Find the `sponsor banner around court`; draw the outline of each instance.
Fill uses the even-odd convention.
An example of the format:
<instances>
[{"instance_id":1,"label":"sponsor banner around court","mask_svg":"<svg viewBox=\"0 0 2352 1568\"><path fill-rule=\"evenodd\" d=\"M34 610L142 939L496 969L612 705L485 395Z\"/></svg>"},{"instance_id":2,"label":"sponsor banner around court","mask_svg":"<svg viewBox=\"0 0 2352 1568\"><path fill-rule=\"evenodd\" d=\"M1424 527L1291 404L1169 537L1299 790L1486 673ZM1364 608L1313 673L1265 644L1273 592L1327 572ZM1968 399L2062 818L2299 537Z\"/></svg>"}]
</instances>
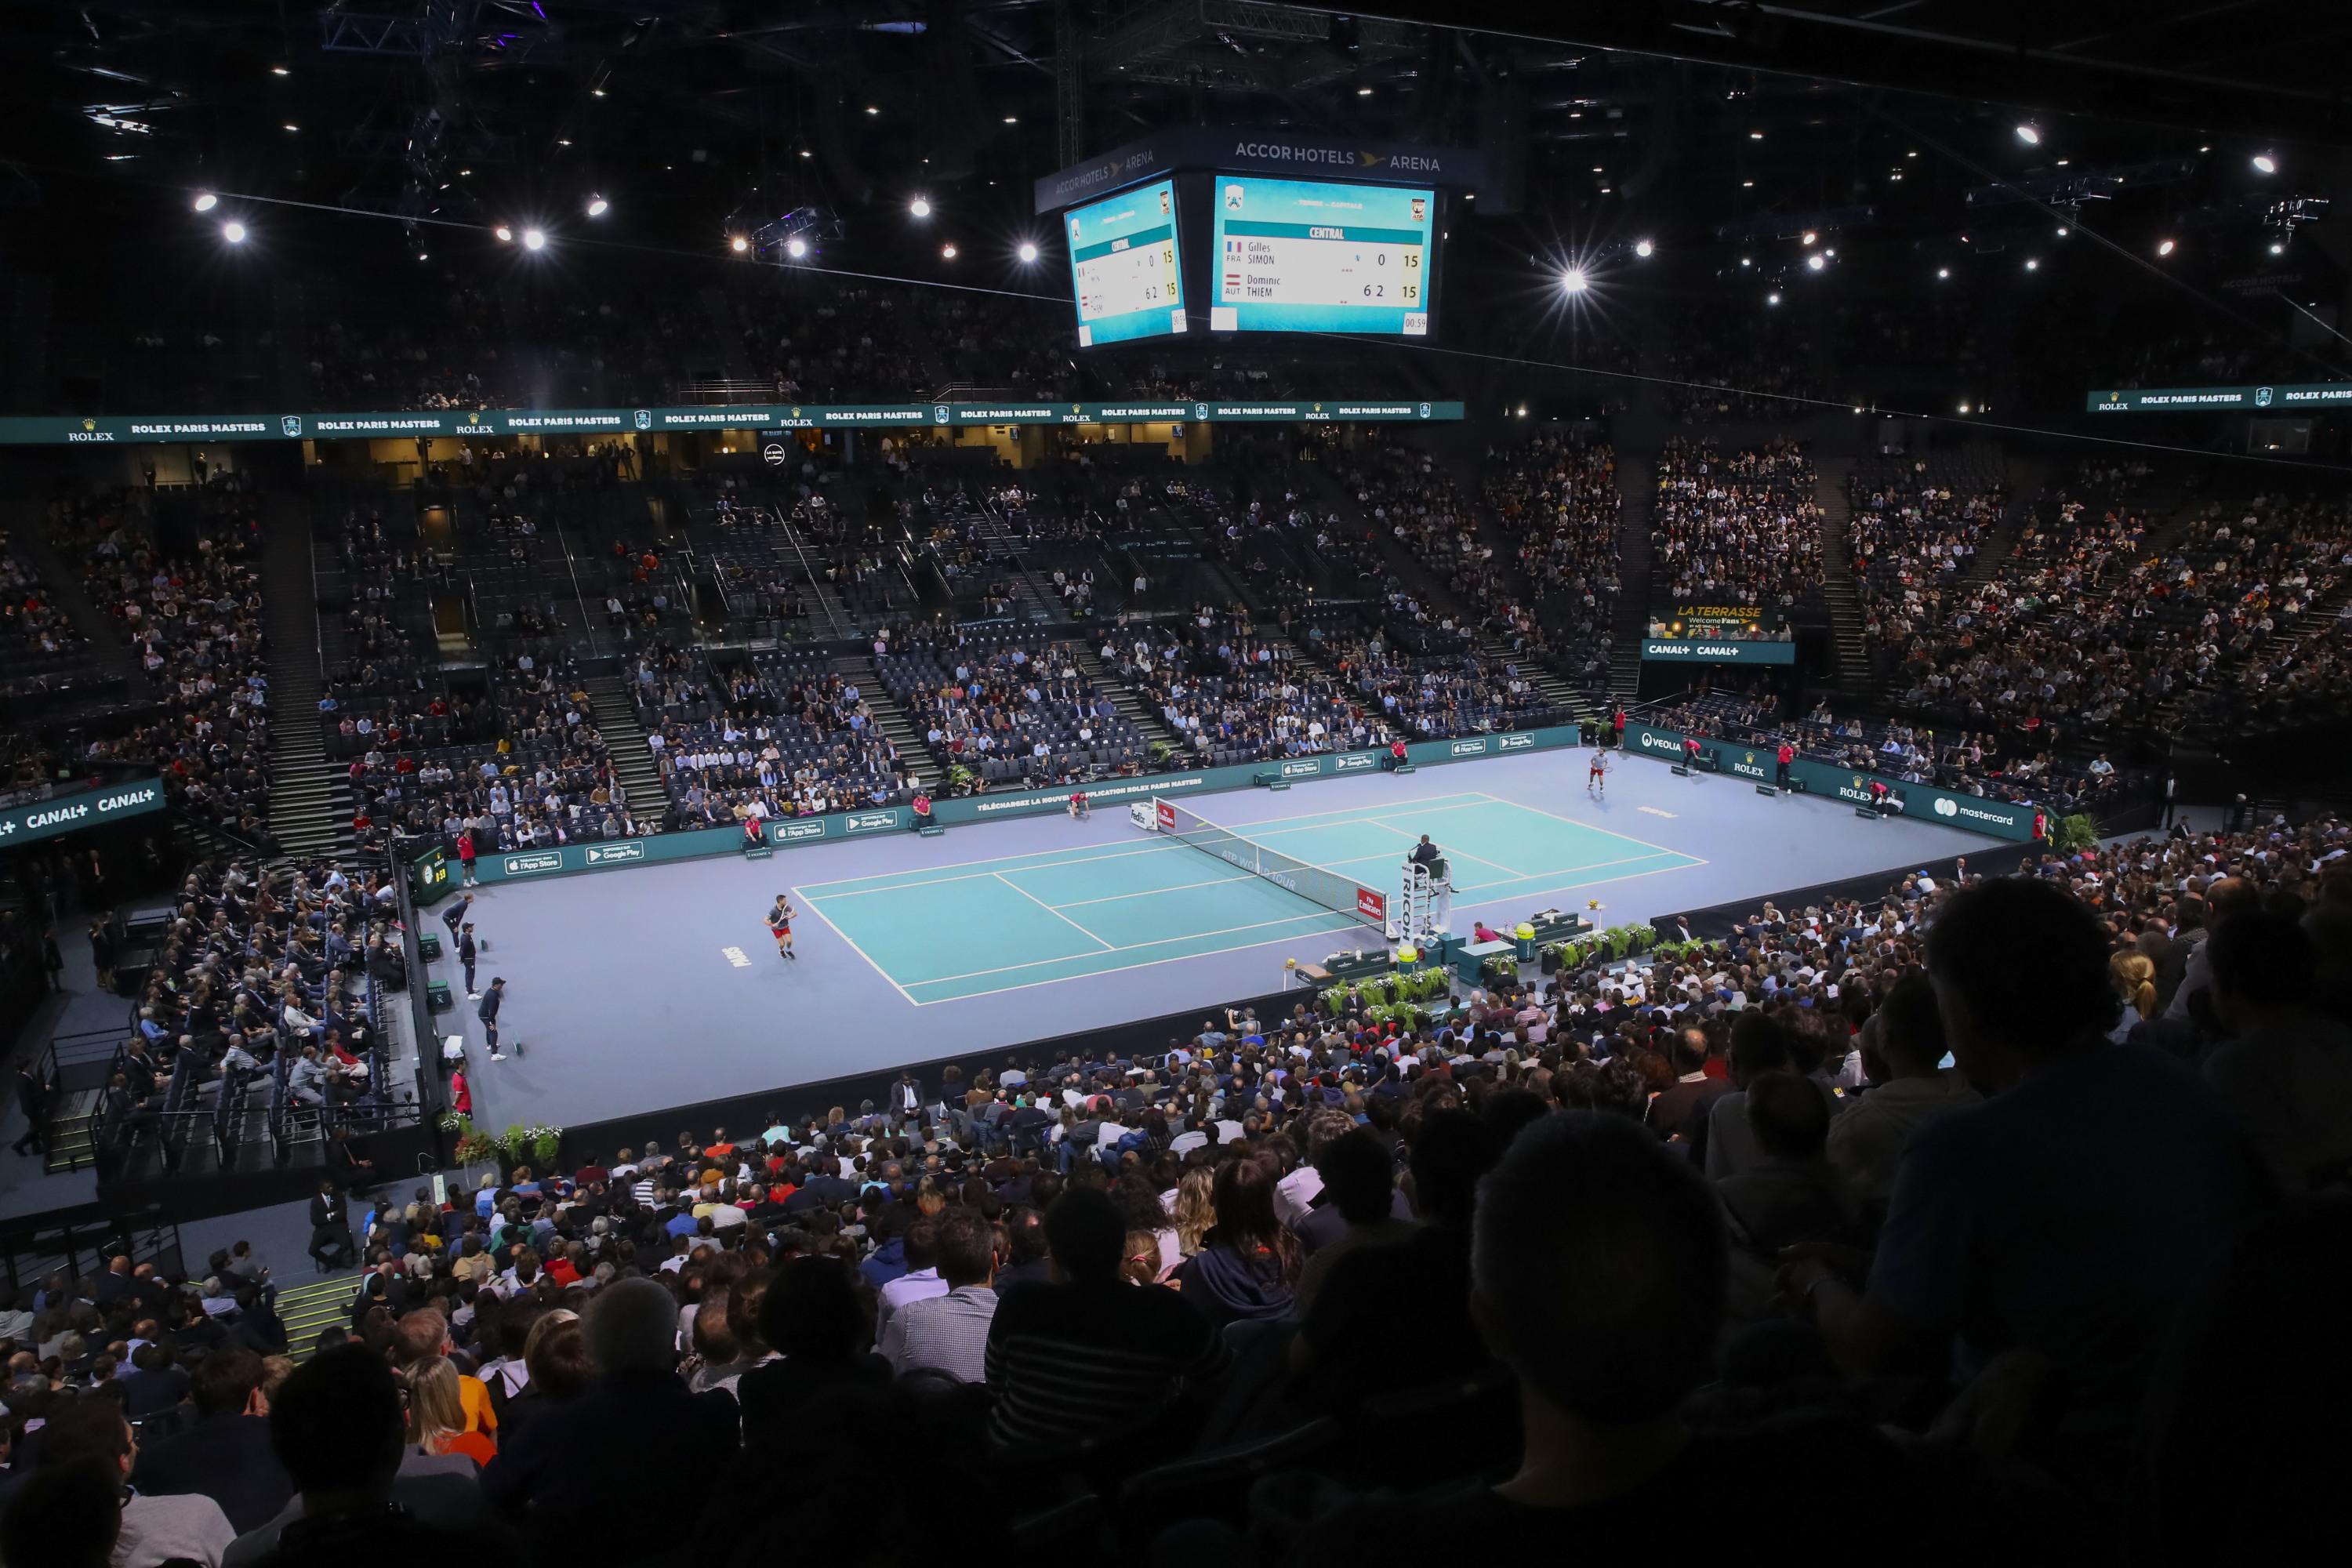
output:
<instances>
[{"instance_id":1,"label":"sponsor banner around court","mask_svg":"<svg viewBox=\"0 0 2352 1568\"><path fill-rule=\"evenodd\" d=\"M2336 408L2352 406L2352 382L2341 381L2333 383L2231 386L2096 389L2086 394L2086 411L2095 414L2154 411L2169 412Z\"/></svg>"},{"instance_id":2,"label":"sponsor banner around court","mask_svg":"<svg viewBox=\"0 0 2352 1568\"><path fill-rule=\"evenodd\" d=\"M480 858L476 874L481 882L606 869L621 866L740 853L745 840L740 826L721 826L653 837L509 851ZM1381 752L1348 752L1101 782L1083 786L1091 806L1141 802L1150 797L1221 793L1250 788L1270 770L1286 780L1335 777L1378 770L1386 759ZM802 817L771 818L764 826L767 844L778 848L908 829L911 807L900 805ZM1581 735L1574 726L1566 726L1409 744L1408 758L1419 766L1578 745ZM932 821L950 826L1066 810L1074 785L1040 790L1009 791L934 801ZM419 902L428 902L448 889L418 888Z\"/></svg>"},{"instance_id":3,"label":"sponsor banner around court","mask_svg":"<svg viewBox=\"0 0 2352 1568\"><path fill-rule=\"evenodd\" d=\"M2034 805L1998 801L1845 769L1800 757L1791 765L1791 777L1808 793L1863 805L1874 804L1870 785L1874 778L1886 784L1902 815L1938 822L2019 843L2035 840L2035 818L2043 813ZM1771 749L1701 736L1699 757L1721 772L1764 783L1777 782L1775 753ZM1680 761L1684 754L1684 733L1629 721L1625 732L1625 751L1670 762Z\"/></svg>"},{"instance_id":4,"label":"sponsor banner around court","mask_svg":"<svg viewBox=\"0 0 2352 1568\"><path fill-rule=\"evenodd\" d=\"M1161 422L1390 422L1460 421L1465 416L1461 401L1381 402L1340 399L1262 403L1204 401L1180 403L1093 402L999 404L755 405L654 408L450 410L385 413L313 412L234 416L102 416L0 417L0 445L71 445L505 437L532 435L609 435L739 430L777 433L789 430Z\"/></svg>"},{"instance_id":5,"label":"sponsor banner around court","mask_svg":"<svg viewBox=\"0 0 2352 1568\"><path fill-rule=\"evenodd\" d=\"M1793 665L1797 658L1794 642L1777 640L1711 640L1683 638L1644 637L1639 656L1643 661L1729 663Z\"/></svg>"},{"instance_id":6,"label":"sponsor banner around court","mask_svg":"<svg viewBox=\"0 0 2352 1568\"><path fill-rule=\"evenodd\" d=\"M162 780L151 778L56 795L45 800L27 802L0 810L0 850L163 810L166 802Z\"/></svg>"}]
</instances>

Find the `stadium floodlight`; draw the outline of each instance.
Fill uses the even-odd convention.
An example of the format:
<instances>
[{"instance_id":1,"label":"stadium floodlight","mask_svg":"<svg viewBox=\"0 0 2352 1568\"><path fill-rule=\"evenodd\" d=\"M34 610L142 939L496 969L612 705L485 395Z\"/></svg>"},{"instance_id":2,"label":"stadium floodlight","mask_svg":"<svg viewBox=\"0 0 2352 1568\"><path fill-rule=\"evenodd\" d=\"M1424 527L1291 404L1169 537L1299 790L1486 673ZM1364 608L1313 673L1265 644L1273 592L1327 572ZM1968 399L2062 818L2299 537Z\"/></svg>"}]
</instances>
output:
<instances>
[{"instance_id":1,"label":"stadium floodlight","mask_svg":"<svg viewBox=\"0 0 2352 1568\"><path fill-rule=\"evenodd\" d=\"M1036 261L1039 255L1038 247L1034 242L1024 241L1019 245L1016 254L1019 260L1025 264Z\"/></svg>"},{"instance_id":2,"label":"stadium floodlight","mask_svg":"<svg viewBox=\"0 0 2352 1568\"><path fill-rule=\"evenodd\" d=\"M2028 258L2024 263L2024 269L2030 272L2038 270L2040 264L2039 258Z\"/></svg>"},{"instance_id":3,"label":"stadium floodlight","mask_svg":"<svg viewBox=\"0 0 2352 1568\"><path fill-rule=\"evenodd\" d=\"M2041 130L2036 123L2029 121L2018 124L2015 128L2015 133L2018 139L2029 145L2039 145L2042 139Z\"/></svg>"},{"instance_id":4,"label":"stadium floodlight","mask_svg":"<svg viewBox=\"0 0 2352 1568\"><path fill-rule=\"evenodd\" d=\"M931 216L932 209L931 205L925 196L917 196L911 202L908 209L912 216L918 219L924 219Z\"/></svg>"},{"instance_id":5,"label":"stadium floodlight","mask_svg":"<svg viewBox=\"0 0 2352 1568\"><path fill-rule=\"evenodd\" d=\"M942 245L940 254L943 259L952 260L956 258L959 253L958 248L953 243Z\"/></svg>"},{"instance_id":6,"label":"stadium floodlight","mask_svg":"<svg viewBox=\"0 0 2352 1568\"><path fill-rule=\"evenodd\" d=\"M242 243L247 237L247 229L240 222L230 220L222 226L221 232L223 238L228 243L234 245Z\"/></svg>"},{"instance_id":7,"label":"stadium floodlight","mask_svg":"<svg viewBox=\"0 0 2352 1568\"><path fill-rule=\"evenodd\" d=\"M809 247L805 239L796 236L787 240L785 247L788 257L796 260L805 258L809 251Z\"/></svg>"},{"instance_id":8,"label":"stadium floodlight","mask_svg":"<svg viewBox=\"0 0 2352 1568\"><path fill-rule=\"evenodd\" d=\"M1818 241L1820 237L1817 231L1809 228L1801 234L1801 245L1809 247L1814 246Z\"/></svg>"},{"instance_id":9,"label":"stadium floodlight","mask_svg":"<svg viewBox=\"0 0 2352 1568\"><path fill-rule=\"evenodd\" d=\"M1778 292L1768 293L1765 303L1769 307L1777 307L1780 302L1780 297Z\"/></svg>"},{"instance_id":10,"label":"stadium floodlight","mask_svg":"<svg viewBox=\"0 0 2352 1568\"><path fill-rule=\"evenodd\" d=\"M1655 246L1650 238L1643 238L1636 242L1633 248L1637 257L1647 258L1654 253Z\"/></svg>"},{"instance_id":11,"label":"stadium floodlight","mask_svg":"<svg viewBox=\"0 0 2352 1568\"><path fill-rule=\"evenodd\" d=\"M193 209L199 214L212 211L218 204L218 196L214 193L207 191L200 193L193 199Z\"/></svg>"},{"instance_id":12,"label":"stadium floodlight","mask_svg":"<svg viewBox=\"0 0 2352 1568\"><path fill-rule=\"evenodd\" d=\"M2284 254L2286 247L2284 242L2273 240L2268 247L2270 255L2276 256Z\"/></svg>"},{"instance_id":13,"label":"stadium floodlight","mask_svg":"<svg viewBox=\"0 0 2352 1568\"><path fill-rule=\"evenodd\" d=\"M730 249L736 254L744 254L750 250L751 243L747 236L736 235L730 237Z\"/></svg>"},{"instance_id":14,"label":"stadium floodlight","mask_svg":"<svg viewBox=\"0 0 2352 1568\"><path fill-rule=\"evenodd\" d=\"M1961 403L1958 406L1958 411L1960 416L1968 416L1970 411L1970 405L1967 403Z\"/></svg>"},{"instance_id":15,"label":"stadium floodlight","mask_svg":"<svg viewBox=\"0 0 2352 1568\"><path fill-rule=\"evenodd\" d=\"M2168 237L2159 241L2156 248L2158 254L2160 258L2171 256L2177 248L2176 241Z\"/></svg>"},{"instance_id":16,"label":"stadium floodlight","mask_svg":"<svg viewBox=\"0 0 2352 1568\"><path fill-rule=\"evenodd\" d=\"M1827 261L1823 255L1817 253L1807 258L1806 264L1809 269L1817 272L1823 270Z\"/></svg>"},{"instance_id":17,"label":"stadium floodlight","mask_svg":"<svg viewBox=\"0 0 2352 1568\"><path fill-rule=\"evenodd\" d=\"M1948 280L1952 275L1948 268L1939 268L1937 274L1938 280Z\"/></svg>"},{"instance_id":18,"label":"stadium floodlight","mask_svg":"<svg viewBox=\"0 0 2352 1568\"><path fill-rule=\"evenodd\" d=\"M1585 291L1590 286L1590 279L1585 269L1579 266L1570 266L1564 269L1559 276L1559 281L1562 290L1570 295L1577 295Z\"/></svg>"},{"instance_id":19,"label":"stadium floodlight","mask_svg":"<svg viewBox=\"0 0 2352 1568\"><path fill-rule=\"evenodd\" d=\"M499 223L493 231L495 237L500 243L511 243L514 238L514 232L509 225Z\"/></svg>"},{"instance_id":20,"label":"stadium floodlight","mask_svg":"<svg viewBox=\"0 0 2352 1568\"><path fill-rule=\"evenodd\" d=\"M523 230L522 242L526 249L535 252L544 248L547 242L547 237L542 229L533 227Z\"/></svg>"},{"instance_id":21,"label":"stadium floodlight","mask_svg":"<svg viewBox=\"0 0 2352 1568\"><path fill-rule=\"evenodd\" d=\"M418 252L416 258L421 264L429 260L429 253L424 252Z\"/></svg>"},{"instance_id":22,"label":"stadium floodlight","mask_svg":"<svg viewBox=\"0 0 2352 1568\"><path fill-rule=\"evenodd\" d=\"M586 205L586 215L592 218L600 217L609 211L610 205L606 198L598 194L592 194Z\"/></svg>"},{"instance_id":23,"label":"stadium floodlight","mask_svg":"<svg viewBox=\"0 0 2352 1568\"><path fill-rule=\"evenodd\" d=\"M2274 154L2265 152L2254 154L2251 160L2252 167L2258 172L2266 175L2274 174L2278 168Z\"/></svg>"}]
</instances>

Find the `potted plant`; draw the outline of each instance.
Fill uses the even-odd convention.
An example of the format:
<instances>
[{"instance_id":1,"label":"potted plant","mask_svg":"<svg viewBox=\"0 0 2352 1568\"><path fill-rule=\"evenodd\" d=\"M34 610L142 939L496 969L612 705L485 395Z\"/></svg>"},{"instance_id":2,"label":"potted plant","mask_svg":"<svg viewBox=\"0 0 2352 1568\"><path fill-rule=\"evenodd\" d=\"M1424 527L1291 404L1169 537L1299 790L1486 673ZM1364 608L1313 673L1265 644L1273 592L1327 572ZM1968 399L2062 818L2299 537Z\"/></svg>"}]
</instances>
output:
<instances>
[{"instance_id":1,"label":"potted plant","mask_svg":"<svg viewBox=\"0 0 2352 1568\"><path fill-rule=\"evenodd\" d=\"M538 1125L528 1129L530 1156L534 1165L542 1167L552 1166L557 1160L561 1150L562 1129L551 1126Z\"/></svg>"},{"instance_id":2,"label":"potted plant","mask_svg":"<svg viewBox=\"0 0 2352 1568\"><path fill-rule=\"evenodd\" d=\"M457 1134L453 1149L453 1156L460 1165L469 1165L498 1161L501 1152L496 1138L477 1129L469 1118L453 1114L443 1119L443 1127Z\"/></svg>"}]
</instances>

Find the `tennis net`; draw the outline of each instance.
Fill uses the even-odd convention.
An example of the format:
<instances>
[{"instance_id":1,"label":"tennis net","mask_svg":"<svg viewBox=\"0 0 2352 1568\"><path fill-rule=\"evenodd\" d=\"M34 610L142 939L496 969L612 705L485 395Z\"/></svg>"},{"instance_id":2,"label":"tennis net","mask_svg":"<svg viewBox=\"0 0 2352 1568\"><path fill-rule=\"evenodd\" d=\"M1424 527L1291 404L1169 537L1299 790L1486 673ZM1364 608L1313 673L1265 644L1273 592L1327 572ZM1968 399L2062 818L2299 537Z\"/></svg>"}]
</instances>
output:
<instances>
[{"instance_id":1,"label":"tennis net","mask_svg":"<svg viewBox=\"0 0 2352 1568\"><path fill-rule=\"evenodd\" d=\"M1153 797L1159 831L1324 908L1384 930L1386 923L1386 895L1348 877L1279 852L1211 822L1165 798Z\"/></svg>"}]
</instances>

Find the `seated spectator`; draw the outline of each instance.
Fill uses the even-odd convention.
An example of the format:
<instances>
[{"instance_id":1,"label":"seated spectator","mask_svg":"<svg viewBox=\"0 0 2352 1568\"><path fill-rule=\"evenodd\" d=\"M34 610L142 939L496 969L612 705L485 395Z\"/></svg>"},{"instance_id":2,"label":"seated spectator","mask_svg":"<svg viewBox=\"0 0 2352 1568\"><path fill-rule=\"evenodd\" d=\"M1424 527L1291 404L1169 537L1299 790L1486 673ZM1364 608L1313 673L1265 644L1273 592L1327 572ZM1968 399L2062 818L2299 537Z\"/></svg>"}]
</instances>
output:
<instances>
[{"instance_id":1,"label":"seated spectator","mask_svg":"<svg viewBox=\"0 0 2352 1568\"><path fill-rule=\"evenodd\" d=\"M554 1521L593 1516L599 1520L599 1553L625 1563L666 1542L671 1523L657 1511L640 1513L604 1506L627 1492L646 1450L700 1452L707 1444L730 1449L737 1441L739 1419L736 1403L721 1393L692 1394L677 1374L677 1304L667 1289L648 1279L618 1279L597 1293L583 1318L584 1337L594 1378L561 1421L535 1421L499 1451L482 1471L482 1493L493 1507L548 1529ZM620 1432L630 1435L626 1444L612 1440Z\"/></svg>"},{"instance_id":2,"label":"seated spectator","mask_svg":"<svg viewBox=\"0 0 2352 1568\"><path fill-rule=\"evenodd\" d=\"M2004 1352L2028 1352L2055 1376L2056 1429L2079 1463L2113 1471L2119 1465L2156 1352L2177 1308L2212 1277L2235 1227L2263 1203L2269 1184L2237 1131L2184 1069L2147 1050L2105 1042L2117 1006L2106 977L2107 937L2084 906L2046 882L2011 879L1970 887L1944 903L1928 935L1928 965L1953 1055L1987 1103L1950 1111L1916 1134L1904 1157L1866 1285L1850 1285L1832 1259L1810 1256L1783 1270L1785 1293L1812 1309L1835 1363L1852 1373L1942 1367L1956 1347L1962 1376L1974 1376Z\"/></svg>"},{"instance_id":3,"label":"seated spectator","mask_svg":"<svg viewBox=\"0 0 2352 1568\"><path fill-rule=\"evenodd\" d=\"M2314 1010L2317 949L2302 926L2285 915L2257 910L2231 915L2218 925L2201 947L2210 973L2214 1010L2231 1036L2205 1060L2204 1073L2227 1111L2250 1138L2284 1192L2292 1193L2341 1186L2352 1173L2352 1027Z\"/></svg>"},{"instance_id":4,"label":"seated spectator","mask_svg":"<svg viewBox=\"0 0 2352 1568\"><path fill-rule=\"evenodd\" d=\"M1045 1231L1054 1280L1003 1297L991 1323L985 1378L998 1396L988 1421L991 1439L1001 1449L1052 1448L1087 1437L1116 1434L1149 1439L1134 1424L1172 1410L1181 1400L1201 1392L1225 1364L1224 1344L1205 1318L1171 1291L1130 1286L1120 1274L1126 1222L1111 1198L1096 1188L1071 1188L1046 1213Z\"/></svg>"},{"instance_id":5,"label":"seated spectator","mask_svg":"<svg viewBox=\"0 0 2352 1568\"><path fill-rule=\"evenodd\" d=\"M286 1378L273 1399L270 1416L273 1447L299 1494L273 1521L238 1537L222 1560L226 1568L299 1568L328 1563L389 1564L463 1552L511 1552L514 1544L495 1525L471 1473L410 1473L399 1382L382 1356L359 1343L327 1348Z\"/></svg>"},{"instance_id":6,"label":"seated spectator","mask_svg":"<svg viewBox=\"0 0 2352 1568\"><path fill-rule=\"evenodd\" d=\"M997 1301L992 1287L996 1264L993 1231L976 1211L958 1208L938 1221L935 1246L936 1267L946 1293L907 1301L889 1318L877 1349L897 1373L936 1370L966 1384L986 1383L986 1347Z\"/></svg>"},{"instance_id":7,"label":"seated spectator","mask_svg":"<svg viewBox=\"0 0 2352 1568\"><path fill-rule=\"evenodd\" d=\"M1268 1154L1225 1161L1217 1169L1213 1193L1216 1221L1201 1247L1173 1277L1185 1300L1220 1330L1237 1321L1287 1317L1293 1305L1292 1289L1302 1257L1297 1237L1276 1217L1276 1190L1281 1169Z\"/></svg>"},{"instance_id":8,"label":"seated spectator","mask_svg":"<svg viewBox=\"0 0 2352 1568\"><path fill-rule=\"evenodd\" d=\"M215 1500L238 1533L258 1529L284 1508L293 1495L293 1483L271 1448L268 1398L261 1390L268 1372L261 1356L246 1348L216 1348L200 1363L191 1379L197 1420L190 1430L147 1443L141 1447L131 1481L143 1496L197 1494Z\"/></svg>"},{"instance_id":9,"label":"seated spectator","mask_svg":"<svg viewBox=\"0 0 2352 1568\"><path fill-rule=\"evenodd\" d=\"M236 1533L216 1501L197 1493L151 1496L131 1492L122 1501L120 1531L113 1547L112 1562L119 1568L154 1568L180 1559L220 1568ZM95 1463L102 1467L124 1492L137 1458L136 1436L121 1404L102 1394L91 1394L53 1405L39 1431L38 1468L43 1471Z\"/></svg>"},{"instance_id":10,"label":"seated spectator","mask_svg":"<svg viewBox=\"0 0 2352 1568\"><path fill-rule=\"evenodd\" d=\"M1898 1165L1911 1141L1923 1128L1951 1110L1979 1103L1981 1097L1969 1086L1958 1068L1940 1068L1947 1047L1933 988L1924 974L1915 971L1895 984L1863 1029L1861 1049L1871 1087L1830 1124L1827 1157L1868 1210L1881 1211L1892 1192Z\"/></svg>"}]
</instances>

